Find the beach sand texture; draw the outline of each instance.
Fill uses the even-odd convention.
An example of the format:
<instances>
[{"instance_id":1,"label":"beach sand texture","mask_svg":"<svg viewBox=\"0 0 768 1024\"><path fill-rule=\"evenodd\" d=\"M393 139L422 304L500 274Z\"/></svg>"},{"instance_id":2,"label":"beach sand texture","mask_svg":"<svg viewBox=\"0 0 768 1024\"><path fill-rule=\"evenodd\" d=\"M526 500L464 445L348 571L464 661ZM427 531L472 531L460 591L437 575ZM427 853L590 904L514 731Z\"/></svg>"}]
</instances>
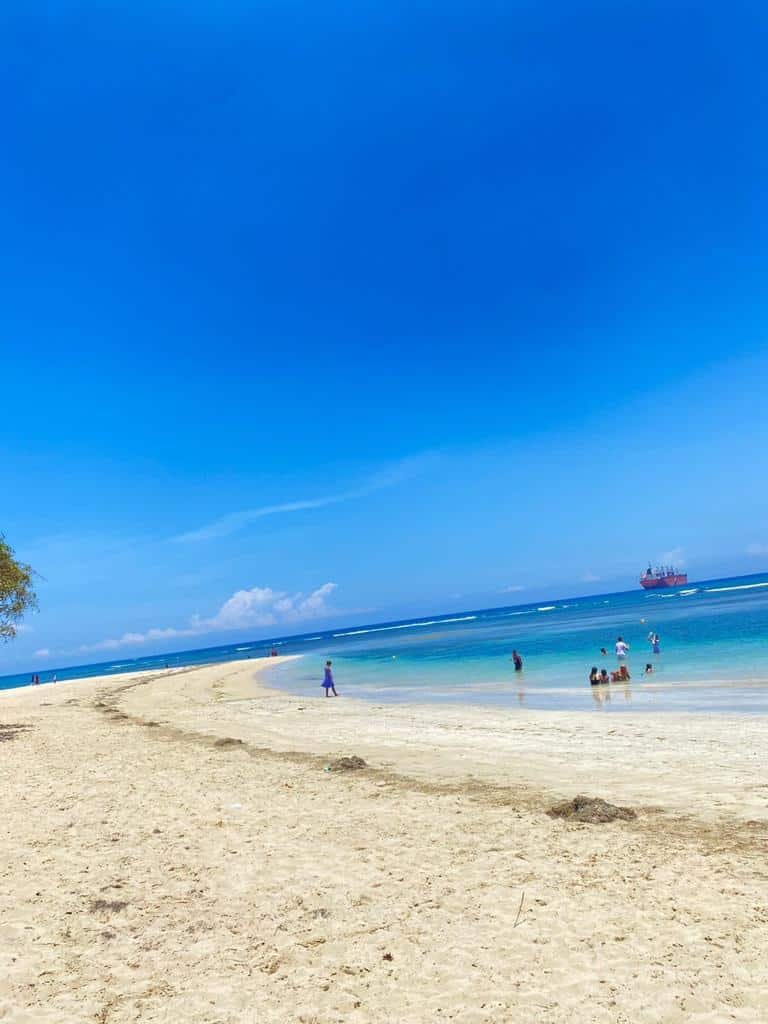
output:
<instances>
[{"instance_id":1,"label":"beach sand texture","mask_svg":"<svg viewBox=\"0 0 768 1024\"><path fill-rule=\"evenodd\" d=\"M3 797L0 903L0 1020L11 1022L207 1022L467 1022L756 1022L768 1019L768 794L765 720L682 715L543 713L450 706L378 706L341 698L324 700L320 686L304 699L258 688L255 661L28 688L0 694L0 757ZM636 821L591 825L552 819L544 812L555 801L582 792L638 809ZM357 772L327 772L331 758L358 753L371 767Z\"/></svg>"}]
</instances>

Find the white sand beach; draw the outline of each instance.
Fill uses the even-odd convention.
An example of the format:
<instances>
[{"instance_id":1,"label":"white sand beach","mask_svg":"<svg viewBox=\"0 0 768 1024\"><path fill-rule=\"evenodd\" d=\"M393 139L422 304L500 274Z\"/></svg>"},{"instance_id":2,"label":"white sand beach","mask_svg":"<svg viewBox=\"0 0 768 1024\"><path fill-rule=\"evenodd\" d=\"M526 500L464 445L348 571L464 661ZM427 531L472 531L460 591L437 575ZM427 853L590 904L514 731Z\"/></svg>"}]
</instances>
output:
<instances>
[{"instance_id":1,"label":"white sand beach","mask_svg":"<svg viewBox=\"0 0 768 1024\"><path fill-rule=\"evenodd\" d=\"M766 721L757 717L543 712L450 706L386 706L322 697L319 686L304 699L260 688L256 661L101 678L0 693L0 761L4 794L0 870L0 1020L11 1022L179 1022L227 1024L231 1022L516 1022L520 1024L759 1021L768 1019L768 794ZM550 818L551 803L579 792L636 809L637 819L594 825ZM356 753L369 768L347 772L326 771L331 759Z\"/></svg>"}]
</instances>

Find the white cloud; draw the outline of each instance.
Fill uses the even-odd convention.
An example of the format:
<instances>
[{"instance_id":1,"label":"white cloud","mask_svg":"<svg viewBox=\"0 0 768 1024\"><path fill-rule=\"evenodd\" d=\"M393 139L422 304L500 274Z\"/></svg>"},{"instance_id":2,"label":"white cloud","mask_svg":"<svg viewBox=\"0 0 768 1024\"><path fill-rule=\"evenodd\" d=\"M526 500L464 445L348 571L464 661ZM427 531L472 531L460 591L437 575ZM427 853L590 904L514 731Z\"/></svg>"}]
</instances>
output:
<instances>
[{"instance_id":1,"label":"white cloud","mask_svg":"<svg viewBox=\"0 0 768 1024\"><path fill-rule=\"evenodd\" d=\"M590 572L586 572L581 578L581 581L587 583L600 582L601 577Z\"/></svg>"},{"instance_id":2,"label":"white cloud","mask_svg":"<svg viewBox=\"0 0 768 1024\"><path fill-rule=\"evenodd\" d=\"M125 646L135 646L144 643L145 638L144 634L133 632L126 632L119 638L108 639L91 644L84 644L79 647L78 651L83 653L113 650Z\"/></svg>"},{"instance_id":3,"label":"white cloud","mask_svg":"<svg viewBox=\"0 0 768 1024\"><path fill-rule=\"evenodd\" d=\"M47 648L42 648L35 651L33 656L39 658L46 658L50 656L50 650Z\"/></svg>"},{"instance_id":4,"label":"white cloud","mask_svg":"<svg viewBox=\"0 0 768 1024\"><path fill-rule=\"evenodd\" d=\"M189 543L216 539L236 533L262 518L274 515L316 509L364 497L380 490L394 486L420 473L435 457L431 452L403 459L368 477L357 487L340 493L280 503L264 505L254 508L227 514L201 527L181 534L173 538L174 542Z\"/></svg>"},{"instance_id":5,"label":"white cloud","mask_svg":"<svg viewBox=\"0 0 768 1024\"><path fill-rule=\"evenodd\" d=\"M676 567L685 567L684 548L677 546L670 550L665 552L659 556L659 564L663 566L670 565Z\"/></svg>"},{"instance_id":6,"label":"white cloud","mask_svg":"<svg viewBox=\"0 0 768 1024\"><path fill-rule=\"evenodd\" d=\"M241 590L232 595L221 607L215 615L207 619L196 617L192 620L194 625L201 630L234 629L257 625L273 625L276 621L275 612L282 610L278 607L286 595L276 592L269 588L255 587L249 590Z\"/></svg>"},{"instance_id":7,"label":"white cloud","mask_svg":"<svg viewBox=\"0 0 768 1024\"><path fill-rule=\"evenodd\" d=\"M193 626L202 631L225 630L288 623L327 616L333 612L326 604L326 600L338 586L329 581L307 595L301 592L293 594L274 591L270 588L254 588L237 592L225 602L213 617L206 619L195 617L192 621Z\"/></svg>"},{"instance_id":8,"label":"white cloud","mask_svg":"<svg viewBox=\"0 0 768 1024\"><path fill-rule=\"evenodd\" d=\"M520 585L511 585L504 588L499 592L504 593L516 593L524 590L526 586Z\"/></svg>"},{"instance_id":9,"label":"white cloud","mask_svg":"<svg viewBox=\"0 0 768 1024\"><path fill-rule=\"evenodd\" d=\"M335 613L326 601L337 588L337 583L328 582L309 593L276 591L268 587L236 591L211 617L193 616L188 626L180 628L153 628L143 633L126 632L121 637L83 645L78 650L82 653L114 650L124 647L136 647L152 641L204 635L213 632L289 624L325 617Z\"/></svg>"},{"instance_id":10,"label":"white cloud","mask_svg":"<svg viewBox=\"0 0 768 1024\"><path fill-rule=\"evenodd\" d=\"M746 552L748 555L755 556L768 555L768 544L756 543L752 543L746 548Z\"/></svg>"}]
</instances>

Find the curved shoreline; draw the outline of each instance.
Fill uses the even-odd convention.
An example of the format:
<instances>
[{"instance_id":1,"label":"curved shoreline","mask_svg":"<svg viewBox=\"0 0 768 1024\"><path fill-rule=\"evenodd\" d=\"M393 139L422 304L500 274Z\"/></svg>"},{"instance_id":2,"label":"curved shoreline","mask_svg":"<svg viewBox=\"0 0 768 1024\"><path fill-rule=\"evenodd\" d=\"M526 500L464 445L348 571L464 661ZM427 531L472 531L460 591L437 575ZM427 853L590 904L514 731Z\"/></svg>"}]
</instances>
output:
<instances>
[{"instance_id":1,"label":"curved shoreline","mask_svg":"<svg viewBox=\"0 0 768 1024\"><path fill-rule=\"evenodd\" d=\"M768 827L764 729L760 723L686 715L616 717L564 712L512 713L473 707L383 706L351 699L300 698L265 689L258 679L266 660L83 680L67 685L8 691L0 701L0 750L7 786L1 859L3 874L0 1016L11 1023L93 1019L113 1023L249 1024L255 1008L271 1024L344 1019L352 1024L434 1020L449 1015L468 1024L498 1024L498 1020L559 1024L763 1019L768 1003L768 918L764 912L764 848ZM582 791L636 808L638 819L597 827L552 820L545 812L555 798ZM355 753L370 767L347 775L324 771L333 756Z\"/></svg>"},{"instance_id":2,"label":"curved shoreline","mask_svg":"<svg viewBox=\"0 0 768 1024\"><path fill-rule=\"evenodd\" d=\"M450 782L471 777L488 783L529 787L554 798L569 797L577 789L601 788L618 801L657 806L710 821L725 817L735 820L768 820L768 786L764 786L759 766L768 760L768 733L761 715L669 711L656 715L643 711L624 711L619 715L601 715L589 710L536 709L452 702L379 702L344 695L327 702L320 693L299 695L266 686L261 674L271 666L301 657L289 656L71 680L54 686L29 686L1 692L0 708L6 718L10 709L54 706L121 692L121 705L128 714L152 718L170 726L233 736L277 752L296 750L317 757L353 751L413 776Z\"/></svg>"},{"instance_id":3,"label":"curved shoreline","mask_svg":"<svg viewBox=\"0 0 768 1024\"><path fill-rule=\"evenodd\" d=\"M504 711L524 707L529 710L547 713L558 711L580 713L590 710L590 701L612 706L611 710L627 714L707 714L721 716L768 716L768 678L754 677L695 680L638 675L630 681L591 688L585 680L578 685L540 685L535 681L528 684L524 675L477 683L441 684L434 682L422 686L409 683L382 685L364 683L345 692L354 699L370 703L381 703L389 705L412 705L484 707L492 706ZM658 696L702 692L710 695L719 689L725 694L741 691L764 695L764 707L754 705L742 710L738 703L722 708L701 702L695 707L658 705L646 702ZM277 693L310 699L311 690L297 681L293 686L290 682L272 687ZM308 657L301 654L282 659L274 664ZM354 676L355 666L348 666L348 673ZM639 705L629 707L635 698L639 698ZM265 671L273 665L266 664Z\"/></svg>"}]
</instances>

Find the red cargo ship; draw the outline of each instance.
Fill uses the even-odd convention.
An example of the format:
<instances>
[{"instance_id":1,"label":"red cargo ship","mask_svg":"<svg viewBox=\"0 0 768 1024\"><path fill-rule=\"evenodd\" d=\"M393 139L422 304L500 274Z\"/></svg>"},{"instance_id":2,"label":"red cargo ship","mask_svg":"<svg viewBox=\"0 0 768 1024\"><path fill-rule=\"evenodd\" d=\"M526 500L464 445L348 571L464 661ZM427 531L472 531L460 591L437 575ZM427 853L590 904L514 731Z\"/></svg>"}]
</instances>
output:
<instances>
[{"instance_id":1,"label":"red cargo ship","mask_svg":"<svg viewBox=\"0 0 768 1024\"><path fill-rule=\"evenodd\" d=\"M640 576L640 585L645 589L652 589L672 587L687 584L688 578L686 573L679 573L674 569L670 567L664 567L653 569L649 563L648 569Z\"/></svg>"}]
</instances>

